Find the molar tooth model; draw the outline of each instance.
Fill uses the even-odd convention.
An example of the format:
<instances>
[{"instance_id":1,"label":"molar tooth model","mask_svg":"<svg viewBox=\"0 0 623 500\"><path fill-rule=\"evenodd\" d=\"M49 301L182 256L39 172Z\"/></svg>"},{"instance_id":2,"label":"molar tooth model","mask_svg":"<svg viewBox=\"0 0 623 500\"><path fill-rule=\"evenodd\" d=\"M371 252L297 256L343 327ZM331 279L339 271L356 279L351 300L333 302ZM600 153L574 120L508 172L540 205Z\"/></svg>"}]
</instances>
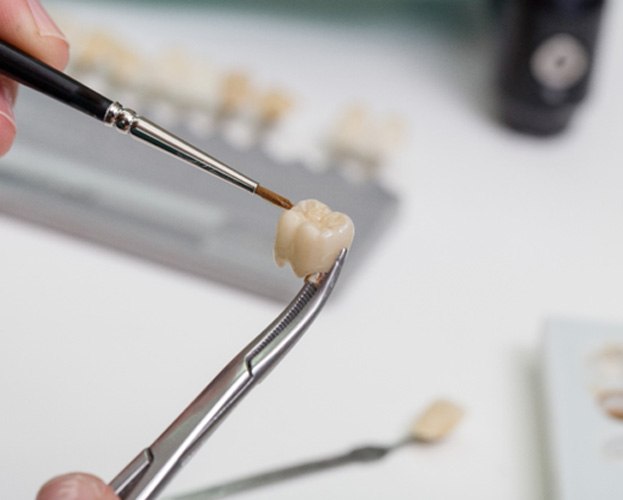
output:
<instances>
[{"instance_id":1,"label":"molar tooth model","mask_svg":"<svg viewBox=\"0 0 623 500\"><path fill-rule=\"evenodd\" d=\"M278 223L274 254L276 263L281 266L289 262L296 275L300 277L321 272L325 272L329 269L342 248L350 248L354 235L354 225L351 219L343 213L331 211L330 207L319 201L311 199L299 202L289 210L283 212Z\"/></svg>"}]
</instances>

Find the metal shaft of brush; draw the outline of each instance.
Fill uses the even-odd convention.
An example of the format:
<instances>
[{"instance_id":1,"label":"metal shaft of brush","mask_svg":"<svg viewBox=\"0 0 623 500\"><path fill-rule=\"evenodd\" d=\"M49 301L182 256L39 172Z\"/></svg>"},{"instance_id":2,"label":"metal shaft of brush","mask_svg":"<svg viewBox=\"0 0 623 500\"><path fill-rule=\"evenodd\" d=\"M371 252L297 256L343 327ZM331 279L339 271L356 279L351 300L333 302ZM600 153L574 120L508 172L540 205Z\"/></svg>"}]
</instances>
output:
<instances>
[{"instance_id":1,"label":"metal shaft of brush","mask_svg":"<svg viewBox=\"0 0 623 500\"><path fill-rule=\"evenodd\" d=\"M251 193L255 193L258 183L174 135L150 121L137 115L133 110L121 106L117 101L110 105L104 118L104 123L145 143L212 174Z\"/></svg>"}]
</instances>

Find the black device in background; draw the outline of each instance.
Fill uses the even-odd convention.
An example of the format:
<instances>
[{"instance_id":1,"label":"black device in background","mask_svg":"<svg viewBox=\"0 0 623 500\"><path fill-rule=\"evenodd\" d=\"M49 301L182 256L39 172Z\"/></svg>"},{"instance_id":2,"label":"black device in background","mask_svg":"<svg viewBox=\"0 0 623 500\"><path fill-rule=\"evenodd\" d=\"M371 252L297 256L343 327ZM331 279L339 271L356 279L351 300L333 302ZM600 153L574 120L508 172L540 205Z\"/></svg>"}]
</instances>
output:
<instances>
[{"instance_id":1,"label":"black device in background","mask_svg":"<svg viewBox=\"0 0 623 500\"><path fill-rule=\"evenodd\" d=\"M594 62L597 36L605 0L502 0L497 2L500 18L500 56L497 85L500 95L500 114L502 121L511 127L520 131L543 136L559 133L565 129L578 105L586 95Z\"/></svg>"}]
</instances>

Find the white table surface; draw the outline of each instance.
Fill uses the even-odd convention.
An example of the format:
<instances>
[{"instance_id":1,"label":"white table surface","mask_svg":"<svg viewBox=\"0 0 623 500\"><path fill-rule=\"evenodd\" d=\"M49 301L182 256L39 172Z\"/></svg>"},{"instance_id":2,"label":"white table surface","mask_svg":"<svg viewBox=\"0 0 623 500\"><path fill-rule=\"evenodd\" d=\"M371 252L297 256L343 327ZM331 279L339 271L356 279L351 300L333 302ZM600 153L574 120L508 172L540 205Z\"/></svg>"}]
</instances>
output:
<instances>
[{"instance_id":1,"label":"white table surface","mask_svg":"<svg viewBox=\"0 0 623 500\"><path fill-rule=\"evenodd\" d=\"M323 20L213 8L144 15L136 8L106 9L95 4L48 2L55 12L69 13L92 26L114 21L117 29L138 43L173 40L249 69L262 81L285 83L300 97L301 134L306 138L344 104L357 99L380 111L400 111L410 122L408 146L382 174L382 181L401 197L400 213L363 267L269 380L243 402L178 477L168 491L178 491L341 450L370 441L392 441L406 431L413 417L434 397L445 396L464 404L468 415L453 437L438 447L402 449L376 465L355 466L257 491L247 498L467 499L526 500L547 498L535 367L544 320L552 315L623 321L623 3L609 2L591 97L580 109L570 131L557 139L540 140L513 134L491 121L491 52L489 35L473 31L486 22L473 17L460 29L396 14L360 21ZM50 476L74 470L89 471L109 479L155 438L236 351L280 310L277 304L5 217L0 215L0 295L1 499L29 499Z\"/></svg>"}]
</instances>

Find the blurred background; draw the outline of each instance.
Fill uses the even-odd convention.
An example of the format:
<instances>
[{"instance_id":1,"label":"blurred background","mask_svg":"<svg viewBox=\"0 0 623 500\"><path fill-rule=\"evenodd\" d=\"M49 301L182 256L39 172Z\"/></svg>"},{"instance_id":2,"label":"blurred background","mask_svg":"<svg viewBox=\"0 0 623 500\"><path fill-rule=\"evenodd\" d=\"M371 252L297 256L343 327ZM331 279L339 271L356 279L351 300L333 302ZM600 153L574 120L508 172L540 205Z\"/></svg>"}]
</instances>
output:
<instances>
[{"instance_id":1,"label":"blurred background","mask_svg":"<svg viewBox=\"0 0 623 500\"><path fill-rule=\"evenodd\" d=\"M623 267L622 70L623 7L619 2L419 0L314 2L186 1L48 1L43 2L73 44L69 73L176 132L294 200L312 196L353 215L358 234L335 296L299 345L266 382L243 402L172 483L166 493L177 493L252 473L343 451L366 442L392 443L406 433L415 416L438 396L463 406L466 415L452 434L438 446L409 446L374 464L356 465L245 493L248 498L594 499L620 498L623 493L622 423L600 410L592 384L597 369L586 360L605 346L623 345ZM150 444L236 352L272 320L300 284L289 269L277 269L270 256L278 213L241 193L163 157L23 88L16 113L19 135L15 149L0 161L1 318L0 385L4 414L1 497L33 499L40 485L55 474L84 469L110 480L141 449ZM608 389L619 388L620 372L606 367Z\"/></svg>"}]
</instances>

